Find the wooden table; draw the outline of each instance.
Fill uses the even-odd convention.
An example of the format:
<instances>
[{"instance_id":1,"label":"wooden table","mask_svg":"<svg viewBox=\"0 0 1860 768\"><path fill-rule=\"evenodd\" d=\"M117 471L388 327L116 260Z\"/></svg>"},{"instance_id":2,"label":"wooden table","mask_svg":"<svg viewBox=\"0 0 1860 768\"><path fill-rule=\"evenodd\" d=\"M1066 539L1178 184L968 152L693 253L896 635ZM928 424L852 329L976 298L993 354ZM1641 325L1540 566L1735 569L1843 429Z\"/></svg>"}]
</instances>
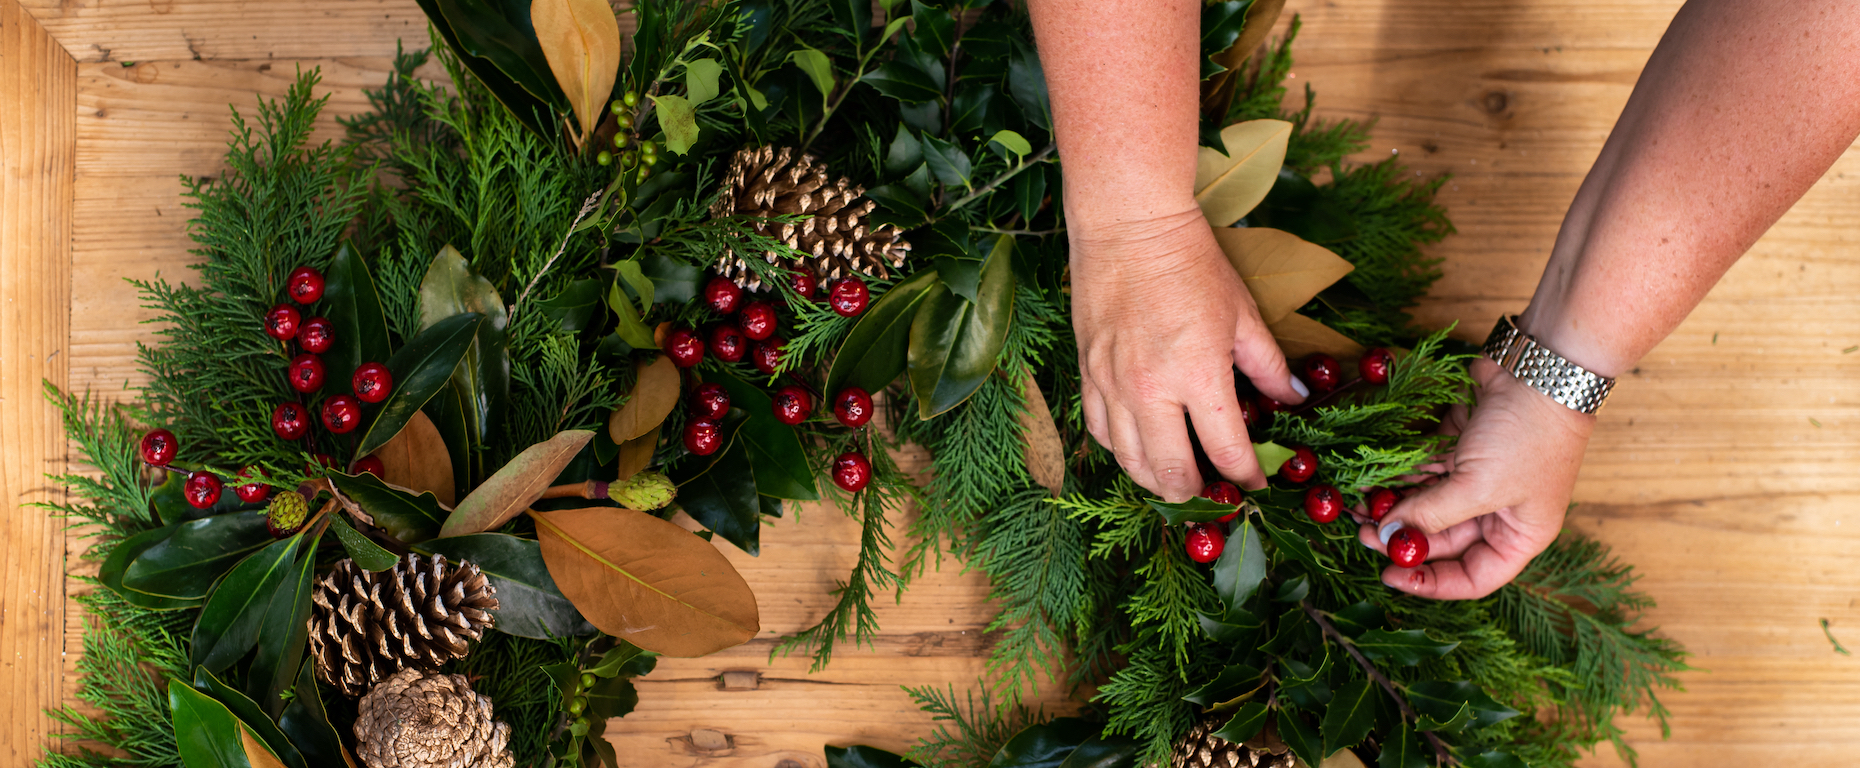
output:
<instances>
[{"instance_id":1,"label":"wooden table","mask_svg":"<svg viewBox=\"0 0 1860 768\"><path fill-rule=\"evenodd\" d=\"M1623 381L1590 446L1570 524L1613 545L1662 605L1648 619L1697 655L1684 693L1671 692L1672 739L1638 718L1627 724L1648 768L1752 761L1844 765L1860 743L1860 660L1835 654L1817 622L1827 617L1836 636L1860 645L1860 387L1844 378L1860 372L1860 277L1860 156L1851 151L1718 287L1692 317ZM397 39L424 45L425 21L408 0L0 0L0 500L0 766L27 765L55 727L39 710L70 699L83 622L64 574L91 570L76 558L85 542L27 504L59 495L41 476L67 468L67 447L38 382L118 396L142 380L133 363L134 341L149 338L127 277L184 276L189 256L178 174L213 174L220 166L230 103L250 113L258 95L279 97L302 65L321 67L334 116L363 109L361 89L382 83ZM1305 22L1292 86L1316 86L1319 118L1381 119L1365 161L1399 154L1420 177L1453 174L1441 195L1461 233L1434 250L1448 272L1419 314L1428 324L1460 321L1464 337L1479 337L1497 315L1525 305L1566 207L1678 2L1666 0L1292 0ZM881 614L884 631L871 651L843 651L824 673L809 675L805 659L767 659L773 639L816 621L856 554L856 528L835 512L814 509L774 525L763 558L732 557L760 594L765 637L709 659L667 661L641 683L641 710L609 727L629 765L820 766L823 742L905 748L929 727L899 684L974 684L987 643L985 581L950 562ZM721 731L730 746L706 752L693 729ZM1605 748L1590 764L1620 764Z\"/></svg>"}]
</instances>

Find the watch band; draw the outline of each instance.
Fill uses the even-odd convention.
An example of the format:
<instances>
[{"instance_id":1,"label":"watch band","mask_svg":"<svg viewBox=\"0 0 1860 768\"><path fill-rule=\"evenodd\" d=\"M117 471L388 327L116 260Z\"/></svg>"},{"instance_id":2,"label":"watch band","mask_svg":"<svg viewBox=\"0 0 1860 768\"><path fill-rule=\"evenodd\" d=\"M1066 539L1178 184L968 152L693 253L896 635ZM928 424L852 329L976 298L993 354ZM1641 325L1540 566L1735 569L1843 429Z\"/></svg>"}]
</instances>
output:
<instances>
[{"instance_id":1,"label":"watch band","mask_svg":"<svg viewBox=\"0 0 1860 768\"><path fill-rule=\"evenodd\" d=\"M1481 352L1528 386L1573 410L1591 415L1600 410L1616 381L1597 375L1566 359L1545 347L1516 326L1516 316L1501 316L1484 345Z\"/></svg>"}]
</instances>

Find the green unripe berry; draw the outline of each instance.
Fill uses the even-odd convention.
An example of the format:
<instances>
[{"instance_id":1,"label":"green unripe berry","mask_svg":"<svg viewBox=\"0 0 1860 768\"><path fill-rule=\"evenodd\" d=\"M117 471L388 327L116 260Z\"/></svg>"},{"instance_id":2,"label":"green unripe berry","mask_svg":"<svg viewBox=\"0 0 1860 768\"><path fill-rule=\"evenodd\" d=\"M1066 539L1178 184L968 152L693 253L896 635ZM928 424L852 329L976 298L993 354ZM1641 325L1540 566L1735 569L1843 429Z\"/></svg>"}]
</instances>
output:
<instances>
[{"instance_id":1,"label":"green unripe berry","mask_svg":"<svg viewBox=\"0 0 1860 768\"><path fill-rule=\"evenodd\" d=\"M577 697L569 703L567 709L570 714L579 715L586 709L586 699L581 697Z\"/></svg>"},{"instance_id":2,"label":"green unripe berry","mask_svg":"<svg viewBox=\"0 0 1860 768\"><path fill-rule=\"evenodd\" d=\"M623 131L614 135L613 140L614 149L626 149L630 142L630 135Z\"/></svg>"},{"instance_id":3,"label":"green unripe berry","mask_svg":"<svg viewBox=\"0 0 1860 768\"><path fill-rule=\"evenodd\" d=\"M647 154L642 157L643 165L650 167L656 165L657 157L655 154Z\"/></svg>"},{"instance_id":4,"label":"green unripe berry","mask_svg":"<svg viewBox=\"0 0 1860 768\"><path fill-rule=\"evenodd\" d=\"M584 673L580 675L580 687L584 690L592 688L598 679L592 673Z\"/></svg>"},{"instance_id":5,"label":"green unripe berry","mask_svg":"<svg viewBox=\"0 0 1860 768\"><path fill-rule=\"evenodd\" d=\"M639 98L637 94L633 92L628 92L623 95L622 100L627 108L637 106Z\"/></svg>"},{"instance_id":6,"label":"green unripe berry","mask_svg":"<svg viewBox=\"0 0 1860 768\"><path fill-rule=\"evenodd\" d=\"M631 167L638 164L639 159L638 153L632 150L627 150L620 157L623 167Z\"/></svg>"},{"instance_id":7,"label":"green unripe berry","mask_svg":"<svg viewBox=\"0 0 1860 768\"><path fill-rule=\"evenodd\" d=\"M650 176L651 172L649 168L641 166L637 172L637 177L639 181L643 182Z\"/></svg>"},{"instance_id":8,"label":"green unripe berry","mask_svg":"<svg viewBox=\"0 0 1860 768\"><path fill-rule=\"evenodd\" d=\"M645 156L650 157L656 155L656 144L651 141L643 141L640 145L640 152Z\"/></svg>"},{"instance_id":9,"label":"green unripe berry","mask_svg":"<svg viewBox=\"0 0 1860 768\"><path fill-rule=\"evenodd\" d=\"M623 130L629 130L634 126L634 121L631 112L626 112L618 116L615 123Z\"/></svg>"},{"instance_id":10,"label":"green unripe berry","mask_svg":"<svg viewBox=\"0 0 1860 768\"><path fill-rule=\"evenodd\" d=\"M608 166L612 164L614 158L612 154L608 151L603 150L597 154L596 159L597 164L601 166Z\"/></svg>"},{"instance_id":11,"label":"green unripe berry","mask_svg":"<svg viewBox=\"0 0 1860 768\"><path fill-rule=\"evenodd\" d=\"M615 100L610 103L610 112L616 116L620 116L626 111L626 106L619 100Z\"/></svg>"},{"instance_id":12,"label":"green unripe berry","mask_svg":"<svg viewBox=\"0 0 1860 768\"><path fill-rule=\"evenodd\" d=\"M573 721L573 725L578 727L585 733L590 725L588 718L584 717L578 717Z\"/></svg>"}]
</instances>

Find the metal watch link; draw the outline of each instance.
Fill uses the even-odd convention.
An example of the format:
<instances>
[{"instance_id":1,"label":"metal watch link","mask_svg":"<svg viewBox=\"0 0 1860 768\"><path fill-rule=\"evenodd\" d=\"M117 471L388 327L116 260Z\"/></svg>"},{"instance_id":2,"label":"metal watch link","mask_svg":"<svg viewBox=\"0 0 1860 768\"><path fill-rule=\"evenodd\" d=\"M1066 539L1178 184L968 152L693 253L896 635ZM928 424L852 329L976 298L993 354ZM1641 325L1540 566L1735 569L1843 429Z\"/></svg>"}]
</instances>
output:
<instances>
[{"instance_id":1,"label":"metal watch link","mask_svg":"<svg viewBox=\"0 0 1860 768\"><path fill-rule=\"evenodd\" d=\"M1483 346L1482 353L1522 382L1570 409L1592 415L1601 409L1616 381L1597 375L1566 359L1545 347L1517 327L1515 314L1500 317Z\"/></svg>"}]
</instances>

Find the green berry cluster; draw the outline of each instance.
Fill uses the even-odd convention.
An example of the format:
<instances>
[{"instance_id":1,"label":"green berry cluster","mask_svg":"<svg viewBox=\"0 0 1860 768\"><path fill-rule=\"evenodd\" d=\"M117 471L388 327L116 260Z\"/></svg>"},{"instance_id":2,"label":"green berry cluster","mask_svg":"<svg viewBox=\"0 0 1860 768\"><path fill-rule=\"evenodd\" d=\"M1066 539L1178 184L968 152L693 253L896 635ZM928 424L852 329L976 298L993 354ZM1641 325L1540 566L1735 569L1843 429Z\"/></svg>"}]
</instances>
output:
<instances>
[{"instance_id":1,"label":"green berry cluster","mask_svg":"<svg viewBox=\"0 0 1860 768\"><path fill-rule=\"evenodd\" d=\"M612 150L603 149L596 156L596 162L602 166L609 166L618 162L622 171L635 170L642 181L650 176L652 167L657 164L657 145L651 141L637 141L634 133L635 123L634 113L639 101L639 94L627 91L622 97L611 102L610 109L618 129L612 138Z\"/></svg>"}]
</instances>

